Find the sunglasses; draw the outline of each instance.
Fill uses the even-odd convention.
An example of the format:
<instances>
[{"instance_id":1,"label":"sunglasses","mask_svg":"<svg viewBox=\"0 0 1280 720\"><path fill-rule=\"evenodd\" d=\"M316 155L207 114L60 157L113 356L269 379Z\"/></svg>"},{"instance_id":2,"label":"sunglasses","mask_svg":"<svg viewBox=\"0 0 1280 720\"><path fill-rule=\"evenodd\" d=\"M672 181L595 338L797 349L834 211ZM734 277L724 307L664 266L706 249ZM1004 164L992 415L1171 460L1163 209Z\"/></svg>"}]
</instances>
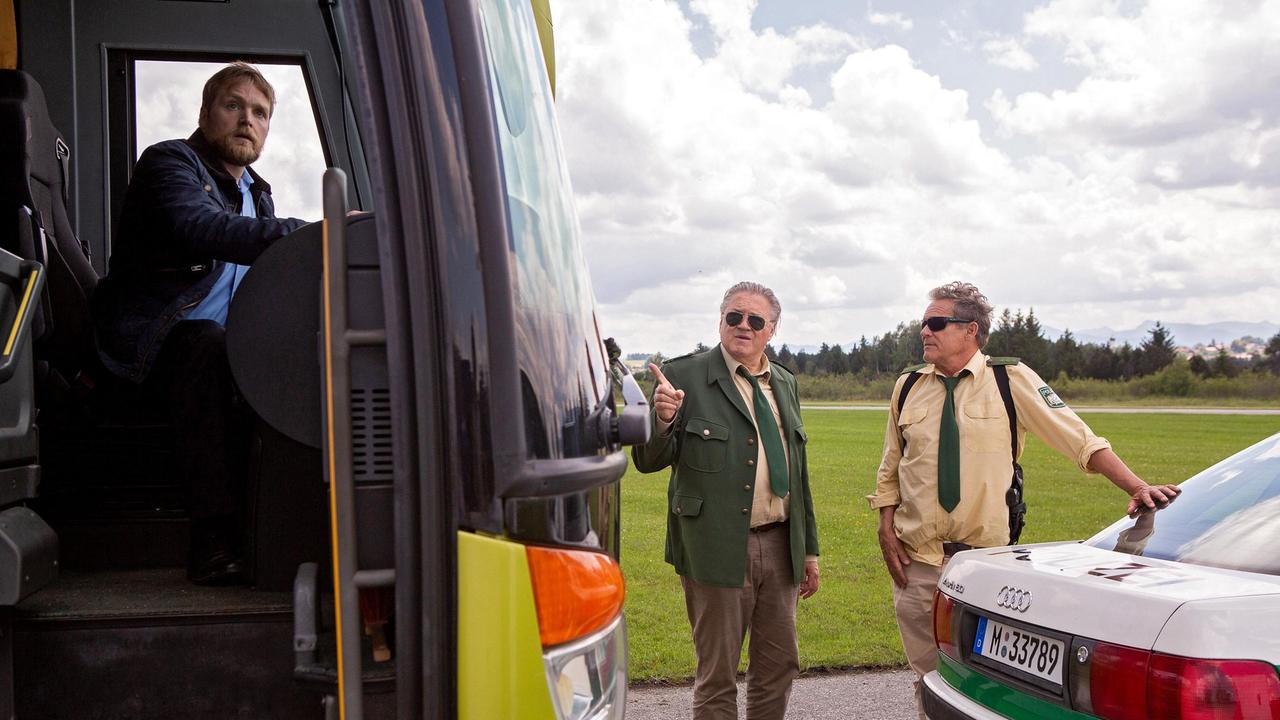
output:
<instances>
[{"instance_id":1,"label":"sunglasses","mask_svg":"<svg viewBox=\"0 0 1280 720\"><path fill-rule=\"evenodd\" d=\"M746 315L747 322L752 331L759 332L763 330L767 321L762 317L755 315ZM731 327L736 327L740 325L744 317L744 313L737 311L730 311L725 314L724 319L726 324Z\"/></svg>"},{"instance_id":2,"label":"sunglasses","mask_svg":"<svg viewBox=\"0 0 1280 720\"><path fill-rule=\"evenodd\" d=\"M924 319L922 325L933 332L940 332L949 324L953 323L960 324L967 324L975 321L956 317L937 316L933 316Z\"/></svg>"}]
</instances>

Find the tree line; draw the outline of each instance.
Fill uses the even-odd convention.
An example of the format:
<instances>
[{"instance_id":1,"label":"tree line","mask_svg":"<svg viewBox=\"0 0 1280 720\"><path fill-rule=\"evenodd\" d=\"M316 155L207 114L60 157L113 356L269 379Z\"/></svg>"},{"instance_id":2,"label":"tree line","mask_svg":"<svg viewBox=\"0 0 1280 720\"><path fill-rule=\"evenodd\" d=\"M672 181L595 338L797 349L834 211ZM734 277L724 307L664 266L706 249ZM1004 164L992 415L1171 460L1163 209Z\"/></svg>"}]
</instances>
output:
<instances>
[{"instance_id":1,"label":"tree line","mask_svg":"<svg viewBox=\"0 0 1280 720\"><path fill-rule=\"evenodd\" d=\"M1068 329L1056 340L1048 340L1033 310L1012 312L1006 308L994 324L984 352L992 356L1016 356L1045 378L1066 377L1123 381L1155 374L1174 363L1178 355L1172 334L1158 321L1138 346L1078 342ZM768 345L765 354L801 375L855 375L867 380L898 374L904 367L922 362L923 349L918 320L899 323L895 330L869 340L865 335L847 350L840 345L822 344L817 352L793 352L785 343L779 348ZM1208 359L1195 355L1189 361L1190 371L1199 377L1235 377L1246 372L1267 372L1280 375L1280 337L1280 332L1269 340L1263 354L1244 359L1232 357L1223 346L1214 358ZM699 342L695 351L706 350L707 346ZM664 359L659 355L652 359L659 362Z\"/></svg>"}]
</instances>

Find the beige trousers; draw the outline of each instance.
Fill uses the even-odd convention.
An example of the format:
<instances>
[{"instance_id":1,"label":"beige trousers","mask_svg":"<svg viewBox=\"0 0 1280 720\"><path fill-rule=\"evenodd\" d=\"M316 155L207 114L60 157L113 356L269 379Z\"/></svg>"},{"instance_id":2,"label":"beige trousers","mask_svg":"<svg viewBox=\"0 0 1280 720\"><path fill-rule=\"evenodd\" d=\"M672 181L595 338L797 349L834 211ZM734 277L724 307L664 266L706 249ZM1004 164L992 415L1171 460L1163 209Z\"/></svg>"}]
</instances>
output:
<instances>
[{"instance_id":1,"label":"beige trousers","mask_svg":"<svg viewBox=\"0 0 1280 720\"><path fill-rule=\"evenodd\" d=\"M914 686L916 703L920 719L925 720L922 704L920 678L937 668L937 652L933 637L932 606L934 595L945 565L938 567L915 560L906 566L907 588L899 588L896 583L892 583L894 607L900 634L908 663L917 676Z\"/></svg>"},{"instance_id":2,"label":"beige trousers","mask_svg":"<svg viewBox=\"0 0 1280 720\"><path fill-rule=\"evenodd\" d=\"M693 707L694 720L738 720L736 677L744 639L749 631L746 716L748 720L783 720L792 684L799 671L798 645L795 622L798 586L794 584L790 558L789 531L785 525L761 532L748 534L746 576L742 588L728 588L703 584L681 576L697 659Z\"/></svg>"}]
</instances>

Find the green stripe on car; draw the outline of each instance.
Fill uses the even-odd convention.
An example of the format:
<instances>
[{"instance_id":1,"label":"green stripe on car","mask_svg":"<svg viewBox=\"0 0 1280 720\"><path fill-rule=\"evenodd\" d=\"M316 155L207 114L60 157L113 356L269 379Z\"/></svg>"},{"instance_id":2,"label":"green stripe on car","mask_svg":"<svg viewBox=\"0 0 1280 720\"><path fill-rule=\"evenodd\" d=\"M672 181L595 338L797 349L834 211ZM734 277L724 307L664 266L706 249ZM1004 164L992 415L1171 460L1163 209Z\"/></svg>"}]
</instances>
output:
<instances>
[{"instance_id":1,"label":"green stripe on car","mask_svg":"<svg viewBox=\"0 0 1280 720\"><path fill-rule=\"evenodd\" d=\"M979 674L939 652L939 674L951 686L978 703L1013 720L1096 720L1094 716L1076 712L1002 685Z\"/></svg>"}]
</instances>

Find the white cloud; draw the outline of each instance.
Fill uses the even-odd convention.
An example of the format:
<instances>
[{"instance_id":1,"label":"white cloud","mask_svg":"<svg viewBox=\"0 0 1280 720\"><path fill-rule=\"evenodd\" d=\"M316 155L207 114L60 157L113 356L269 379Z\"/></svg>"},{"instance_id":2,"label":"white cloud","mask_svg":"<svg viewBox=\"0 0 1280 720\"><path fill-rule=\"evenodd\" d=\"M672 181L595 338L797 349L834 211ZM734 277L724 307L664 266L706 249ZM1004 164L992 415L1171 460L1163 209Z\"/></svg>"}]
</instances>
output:
<instances>
[{"instance_id":1,"label":"white cloud","mask_svg":"<svg viewBox=\"0 0 1280 720\"><path fill-rule=\"evenodd\" d=\"M1280 146L1275 142L1280 121L1280 96L1264 89L1280 87L1280 2L1190 3L1154 3L1124 14L1121 4L1099 0L1058 0L1026 16L1025 34L1061 47L1066 61L1088 73L1075 88L1027 92L1010 99L997 92L986 105L1005 132L1053 140L1060 152L1073 153L1102 144L1114 147L1122 163L1143 178L1163 183L1207 186L1240 182L1280 185Z\"/></svg>"},{"instance_id":2,"label":"white cloud","mask_svg":"<svg viewBox=\"0 0 1280 720\"><path fill-rule=\"evenodd\" d=\"M1108 96L1093 94L1097 82L1163 88L1148 68L1157 42L1109 6L1053 3L1027 20L1023 42L1060 46L1087 77L1076 89L990 96L985 110L1028 149L1012 161L980 128L968 92L924 68L905 45L871 46L822 24L782 32L752 27L752 1L693 0L714 36L715 51L701 58L693 49L693 23L674 2L582 0L558 17L558 109L606 335L616 335L626 350L682 351L715 338L714 316L721 291L735 280L757 279L778 291L787 316L778 343L847 342L919 314L929 287L960 277L976 282L999 306L1034 307L1045 324L1075 328L1178 319L1255 319L1230 308L1280 306L1280 291L1272 280L1280 269L1280 188L1260 180L1280 173L1274 99L1201 86L1201 95L1236 100L1172 118L1091 106ZM794 77L801 68L818 69L829 85L830 99L818 100ZM1213 52L1226 57L1256 46L1253 31L1218 39ZM1153 88L1140 107L1165 108L1167 103ZM1135 53L1116 45L1127 41L1147 48ZM1144 143L1132 136L1161 127ZM1072 31L1066 17L1089 27Z\"/></svg>"},{"instance_id":3,"label":"white cloud","mask_svg":"<svg viewBox=\"0 0 1280 720\"><path fill-rule=\"evenodd\" d=\"M900 13L886 13L869 11L867 17L868 21L873 25L880 26L888 26L903 32L910 31L913 26L913 21L909 18Z\"/></svg>"},{"instance_id":4,"label":"white cloud","mask_svg":"<svg viewBox=\"0 0 1280 720\"><path fill-rule=\"evenodd\" d=\"M983 43L982 48L989 62L998 66L1021 71L1029 71L1034 70L1040 66L1035 59L1018 40L1011 38L996 38Z\"/></svg>"}]
</instances>

